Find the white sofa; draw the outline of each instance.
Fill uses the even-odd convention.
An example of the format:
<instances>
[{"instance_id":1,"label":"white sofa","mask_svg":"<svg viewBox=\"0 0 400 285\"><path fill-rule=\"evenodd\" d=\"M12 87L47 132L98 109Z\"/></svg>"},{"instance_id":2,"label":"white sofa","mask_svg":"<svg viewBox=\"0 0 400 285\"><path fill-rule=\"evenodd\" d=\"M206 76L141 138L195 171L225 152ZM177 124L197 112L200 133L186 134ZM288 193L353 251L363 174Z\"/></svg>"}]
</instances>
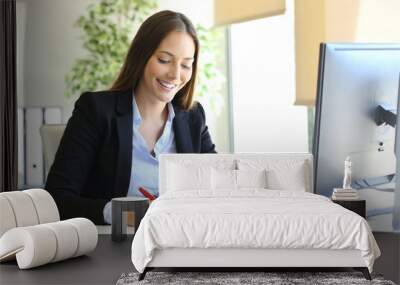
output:
<instances>
[{"instance_id":1,"label":"white sofa","mask_svg":"<svg viewBox=\"0 0 400 285\"><path fill-rule=\"evenodd\" d=\"M86 254L91 251L96 247L98 238L96 226L89 220L84 218L77 218L61 221L57 207L52 197L47 191L40 189L29 189L31 190L20 191L4 192L0 193L0 215L1 219L0 228L0 262L16 259L20 269L26 269Z\"/></svg>"}]
</instances>

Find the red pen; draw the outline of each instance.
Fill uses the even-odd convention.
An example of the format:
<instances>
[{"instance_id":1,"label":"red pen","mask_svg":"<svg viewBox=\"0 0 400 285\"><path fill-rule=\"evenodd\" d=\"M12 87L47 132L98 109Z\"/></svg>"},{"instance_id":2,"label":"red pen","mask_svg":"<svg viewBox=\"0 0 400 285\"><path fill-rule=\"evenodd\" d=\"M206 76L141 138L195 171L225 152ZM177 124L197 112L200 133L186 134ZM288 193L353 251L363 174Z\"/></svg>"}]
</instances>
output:
<instances>
[{"instance_id":1,"label":"red pen","mask_svg":"<svg viewBox=\"0 0 400 285\"><path fill-rule=\"evenodd\" d=\"M138 187L140 188L138 189L143 195L144 196L150 200L152 201L156 199L156 198L142 187Z\"/></svg>"}]
</instances>

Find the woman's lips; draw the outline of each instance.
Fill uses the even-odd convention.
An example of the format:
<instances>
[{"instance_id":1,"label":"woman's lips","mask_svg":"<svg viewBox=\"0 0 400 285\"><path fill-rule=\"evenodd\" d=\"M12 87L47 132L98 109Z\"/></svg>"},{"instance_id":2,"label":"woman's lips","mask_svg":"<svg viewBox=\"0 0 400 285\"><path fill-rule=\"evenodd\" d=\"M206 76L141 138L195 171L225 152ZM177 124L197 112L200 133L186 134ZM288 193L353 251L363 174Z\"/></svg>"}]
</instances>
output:
<instances>
[{"instance_id":1,"label":"woman's lips","mask_svg":"<svg viewBox=\"0 0 400 285\"><path fill-rule=\"evenodd\" d=\"M176 88L177 85L172 83L169 83L169 82L158 79L157 80L157 81L162 88L168 91L171 91Z\"/></svg>"}]
</instances>

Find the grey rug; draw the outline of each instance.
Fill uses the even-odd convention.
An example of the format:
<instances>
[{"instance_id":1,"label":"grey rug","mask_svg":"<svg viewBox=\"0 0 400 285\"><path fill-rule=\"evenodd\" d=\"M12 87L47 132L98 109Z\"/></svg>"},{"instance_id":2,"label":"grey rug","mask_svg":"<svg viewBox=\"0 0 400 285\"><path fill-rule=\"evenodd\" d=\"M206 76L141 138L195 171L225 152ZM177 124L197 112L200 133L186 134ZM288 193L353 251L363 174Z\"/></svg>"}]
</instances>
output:
<instances>
[{"instance_id":1,"label":"grey rug","mask_svg":"<svg viewBox=\"0 0 400 285\"><path fill-rule=\"evenodd\" d=\"M270 285L281 284L287 285L298 284L326 284L330 285L365 284L396 285L392 281L384 280L381 275L372 275L373 281L366 280L361 272L155 272L149 271L144 280L138 281L139 273L132 273L122 274L116 285L153 284L161 285L166 284L176 285L197 284L211 284L215 285L220 284L226 285L243 284L266 284Z\"/></svg>"}]
</instances>

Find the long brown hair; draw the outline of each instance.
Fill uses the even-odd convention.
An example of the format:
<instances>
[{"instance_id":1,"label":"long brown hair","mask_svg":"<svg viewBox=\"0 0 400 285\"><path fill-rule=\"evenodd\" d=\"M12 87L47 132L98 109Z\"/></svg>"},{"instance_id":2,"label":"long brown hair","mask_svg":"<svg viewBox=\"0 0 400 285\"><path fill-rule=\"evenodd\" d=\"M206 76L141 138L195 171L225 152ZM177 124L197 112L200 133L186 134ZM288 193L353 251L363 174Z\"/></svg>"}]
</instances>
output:
<instances>
[{"instance_id":1,"label":"long brown hair","mask_svg":"<svg viewBox=\"0 0 400 285\"><path fill-rule=\"evenodd\" d=\"M148 61L160 44L163 39L171 32L176 31L188 33L193 39L195 46L195 51L191 78L182 89L178 91L173 100L173 103L184 110L188 110L192 107L197 70L197 65L199 50L199 41L194 27L190 20L183 14L176 12L166 10L154 14L145 20L140 27L131 44L123 65L119 73L110 90L127 90L132 88L135 90L143 75L145 67Z\"/></svg>"}]
</instances>

